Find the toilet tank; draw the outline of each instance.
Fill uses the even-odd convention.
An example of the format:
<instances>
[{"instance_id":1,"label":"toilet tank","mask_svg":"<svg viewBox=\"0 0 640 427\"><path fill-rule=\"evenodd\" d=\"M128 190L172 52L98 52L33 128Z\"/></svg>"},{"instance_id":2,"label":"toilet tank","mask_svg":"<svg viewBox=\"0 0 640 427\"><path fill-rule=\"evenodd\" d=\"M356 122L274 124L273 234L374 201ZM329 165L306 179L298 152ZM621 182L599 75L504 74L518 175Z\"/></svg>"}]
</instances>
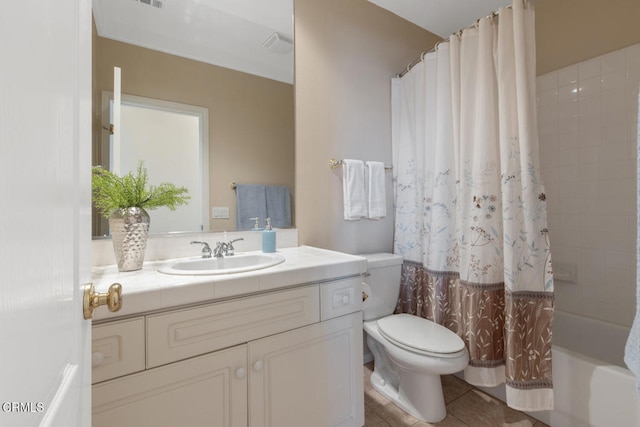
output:
<instances>
[{"instance_id":1,"label":"toilet tank","mask_svg":"<svg viewBox=\"0 0 640 427\"><path fill-rule=\"evenodd\" d=\"M365 321L377 319L392 314L396 307L399 295L401 272L401 268L403 260L402 256L386 253L376 253L374 254L366 254L360 255L367 259L368 273L364 281L370 289L368 301L365 302L363 310L363 317Z\"/></svg>"}]
</instances>

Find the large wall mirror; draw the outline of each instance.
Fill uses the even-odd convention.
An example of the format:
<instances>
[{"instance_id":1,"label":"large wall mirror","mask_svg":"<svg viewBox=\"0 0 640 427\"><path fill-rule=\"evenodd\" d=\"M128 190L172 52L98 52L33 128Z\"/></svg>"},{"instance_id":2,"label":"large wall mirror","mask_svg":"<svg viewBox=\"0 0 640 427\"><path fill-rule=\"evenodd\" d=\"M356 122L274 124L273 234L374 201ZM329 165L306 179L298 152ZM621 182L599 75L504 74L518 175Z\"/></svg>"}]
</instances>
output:
<instances>
[{"instance_id":1,"label":"large wall mirror","mask_svg":"<svg viewBox=\"0 0 640 427\"><path fill-rule=\"evenodd\" d=\"M201 217L190 230L176 220L176 227L163 225L161 232L210 231L230 231L236 229L236 195L232 183L289 186L293 195L294 185L293 51L293 0L93 0L94 18L93 53L94 130L93 143L93 164L108 167L109 161L104 141L109 139L102 119L104 107L101 98L103 92L113 90L113 66L121 68L121 88L123 97L132 96L192 106L208 111L208 148L205 161L208 166L208 197L191 194L201 203L206 203L200 211ZM94 213L93 236L103 236L109 233L106 222ZM155 184L172 179L157 174L150 171L150 181ZM150 149L145 153L151 160L156 150ZM152 225L157 211L151 211ZM182 148L180 137L174 143Z\"/></svg>"}]
</instances>

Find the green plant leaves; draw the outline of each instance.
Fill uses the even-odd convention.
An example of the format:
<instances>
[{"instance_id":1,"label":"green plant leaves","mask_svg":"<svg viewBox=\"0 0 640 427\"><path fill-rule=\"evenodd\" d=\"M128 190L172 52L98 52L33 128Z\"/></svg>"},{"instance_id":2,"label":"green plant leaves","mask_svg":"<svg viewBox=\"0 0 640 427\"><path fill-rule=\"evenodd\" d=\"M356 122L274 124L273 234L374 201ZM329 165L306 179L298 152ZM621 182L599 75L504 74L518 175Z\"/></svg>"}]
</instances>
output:
<instances>
[{"instance_id":1,"label":"green plant leaves","mask_svg":"<svg viewBox=\"0 0 640 427\"><path fill-rule=\"evenodd\" d=\"M178 206L187 204L190 198L187 187L178 187L171 183L162 183L157 186L149 185L147 171L142 161L140 161L135 174L131 172L121 177L99 166L93 166L92 171L92 186L93 202L97 210L107 219L116 208L138 207L150 210L165 206L174 211Z\"/></svg>"}]
</instances>

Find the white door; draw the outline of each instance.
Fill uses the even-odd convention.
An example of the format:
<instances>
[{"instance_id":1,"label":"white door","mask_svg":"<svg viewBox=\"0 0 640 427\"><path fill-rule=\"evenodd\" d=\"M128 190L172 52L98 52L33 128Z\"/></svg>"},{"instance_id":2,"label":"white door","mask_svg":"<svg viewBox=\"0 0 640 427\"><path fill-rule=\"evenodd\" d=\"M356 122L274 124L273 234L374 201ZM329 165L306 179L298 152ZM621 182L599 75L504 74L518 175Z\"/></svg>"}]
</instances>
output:
<instances>
[{"instance_id":1,"label":"white door","mask_svg":"<svg viewBox=\"0 0 640 427\"><path fill-rule=\"evenodd\" d=\"M91 2L87 0L66 0L48 1L23 0L2 2L0 21L0 426L90 426L90 368L89 364L90 322L82 319L82 283L90 280L90 178L91 114Z\"/></svg>"}]
</instances>

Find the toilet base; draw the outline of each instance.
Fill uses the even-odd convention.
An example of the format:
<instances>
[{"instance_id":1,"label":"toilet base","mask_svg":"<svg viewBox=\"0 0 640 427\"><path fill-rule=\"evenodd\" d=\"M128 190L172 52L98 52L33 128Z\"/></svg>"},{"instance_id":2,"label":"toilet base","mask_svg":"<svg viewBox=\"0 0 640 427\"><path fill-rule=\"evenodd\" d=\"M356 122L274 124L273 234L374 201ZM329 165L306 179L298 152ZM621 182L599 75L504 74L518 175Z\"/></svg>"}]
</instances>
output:
<instances>
[{"instance_id":1,"label":"toilet base","mask_svg":"<svg viewBox=\"0 0 640 427\"><path fill-rule=\"evenodd\" d=\"M397 389L387 382L378 374L374 371L371 376L371 383L374 389L380 393L401 409L417 419L430 423L435 423L443 420L447 414L442 391L441 380L439 375L434 375L416 374L416 372L400 372L400 387ZM413 401L407 396L415 396Z\"/></svg>"},{"instance_id":2,"label":"toilet base","mask_svg":"<svg viewBox=\"0 0 640 427\"><path fill-rule=\"evenodd\" d=\"M442 421L447 416L442 388L441 375L456 373L468 365L468 354L465 350L455 357L444 358L427 356L411 352L395 345L382 336L377 327L377 322L364 322L364 329L367 334L367 344L374 357L374 371L371 377L371 383L374 388L397 406L417 419L431 423Z\"/></svg>"}]
</instances>

